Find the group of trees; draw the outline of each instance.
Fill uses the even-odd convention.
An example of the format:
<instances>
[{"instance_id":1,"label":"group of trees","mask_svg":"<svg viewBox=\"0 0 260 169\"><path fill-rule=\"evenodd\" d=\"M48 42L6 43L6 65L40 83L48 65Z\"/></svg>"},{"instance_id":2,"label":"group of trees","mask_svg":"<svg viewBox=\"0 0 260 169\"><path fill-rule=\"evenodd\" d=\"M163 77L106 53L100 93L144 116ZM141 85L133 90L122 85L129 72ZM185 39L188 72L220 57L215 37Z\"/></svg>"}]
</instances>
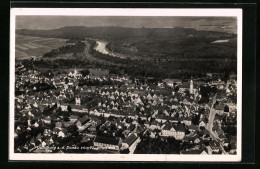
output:
<instances>
[{"instance_id":1,"label":"group of trees","mask_svg":"<svg viewBox=\"0 0 260 169\"><path fill-rule=\"evenodd\" d=\"M87 69L81 71L80 72L82 75L83 76L89 75L90 71Z\"/></svg>"},{"instance_id":2,"label":"group of trees","mask_svg":"<svg viewBox=\"0 0 260 169\"><path fill-rule=\"evenodd\" d=\"M80 79L79 82L79 84L77 85L81 86L85 86L83 85L90 86L96 86L111 85L120 85L118 86L122 85L122 82L113 81L109 80L103 80L103 81L92 79Z\"/></svg>"},{"instance_id":3,"label":"group of trees","mask_svg":"<svg viewBox=\"0 0 260 169\"><path fill-rule=\"evenodd\" d=\"M145 137L137 146L134 153L137 154L180 154L181 147L180 143L182 142L177 140L173 137L169 137L166 139L165 140L158 136L159 137L155 138Z\"/></svg>"},{"instance_id":4,"label":"group of trees","mask_svg":"<svg viewBox=\"0 0 260 169\"><path fill-rule=\"evenodd\" d=\"M77 53L83 53L85 49L86 45L84 42L79 41L74 45L68 45L60 47L57 49L53 49L49 52L44 54L43 57L55 57L61 54L74 53L74 54Z\"/></svg>"},{"instance_id":5,"label":"group of trees","mask_svg":"<svg viewBox=\"0 0 260 169\"><path fill-rule=\"evenodd\" d=\"M38 68L43 68L54 69L59 68L57 69L68 68L76 68L74 67L81 68L85 68L89 66L90 66L90 62L86 60L72 59L62 59L48 60L42 59L36 60L30 59L26 59L21 63L29 70L30 70Z\"/></svg>"},{"instance_id":6,"label":"group of trees","mask_svg":"<svg viewBox=\"0 0 260 169\"><path fill-rule=\"evenodd\" d=\"M200 88L200 93L202 97L201 98L199 101L199 103L208 103L209 101L209 99L210 95L215 94L219 91L218 90L217 87L213 86L205 86L201 85Z\"/></svg>"},{"instance_id":7,"label":"group of trees","mask_svg":"<svg viewBox=\"0 0 260 169\"><path fill-rule=\"evenodd\" d=\"M195 125L199 125L201 113L203 116L205 113L205 109L204 108L200 108L198 114L194 114L192 117L192 123ZM203 119L205 122L206 123L208 123L208 118L207 117Z\"/></svg>"},{"instance_id":8,"label":"group of trees","mask_svg":"<svg viewBox=\"0 0 260 169\"><path fill-rule=\"evenodd\" d=\"M44 82L39 82L35 83L25 82L24 84L19 87L24 87L22 88L27 89L25 88L32 89L28 92L32 94L34 92L39 92L48 90L53 89L55 89L55 86L52 84ZM22 93L25 93L25 91L20 91L22 92L16 91L17 96L18 95ZM17 90L19 90L18 88Z\"/></svg>"}]
</instances>

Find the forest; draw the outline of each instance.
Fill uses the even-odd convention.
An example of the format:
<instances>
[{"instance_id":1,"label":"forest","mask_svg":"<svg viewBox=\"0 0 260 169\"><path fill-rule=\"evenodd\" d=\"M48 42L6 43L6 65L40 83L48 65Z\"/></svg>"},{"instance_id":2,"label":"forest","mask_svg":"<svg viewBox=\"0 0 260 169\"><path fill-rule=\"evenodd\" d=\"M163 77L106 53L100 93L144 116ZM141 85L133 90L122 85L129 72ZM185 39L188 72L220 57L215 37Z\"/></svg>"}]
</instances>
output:
<instances>
[{"instance_id":1,"label":"forest","mask_svg":"<svg viewBox=\"0 0 260 169\"><path fill-rule=\"evenodd\" d=\"M213 72L220 73L227 72L225 73L232 72L236 72L236 61L228 61L222 62L224 61L219 59L217 60L208 59L206 60L196 60L198 59L193 60L189 59L185 60L178 60L174 61L170 60L164 60L166 61L154 59L153 60L139 59L137 60L129 58L124 59L101 53L95 50L89 50L90 54L94 57L111 62L115 63L120 66L111 66L109 70L115 73L119 73L126 74L133 76L139 76L159 78L190 78L191 76L196 77L204 77L207 72ZM90 48L93 49L96 44L94 40L87 40L90 44Z\"/></svg>"}]
</instances>

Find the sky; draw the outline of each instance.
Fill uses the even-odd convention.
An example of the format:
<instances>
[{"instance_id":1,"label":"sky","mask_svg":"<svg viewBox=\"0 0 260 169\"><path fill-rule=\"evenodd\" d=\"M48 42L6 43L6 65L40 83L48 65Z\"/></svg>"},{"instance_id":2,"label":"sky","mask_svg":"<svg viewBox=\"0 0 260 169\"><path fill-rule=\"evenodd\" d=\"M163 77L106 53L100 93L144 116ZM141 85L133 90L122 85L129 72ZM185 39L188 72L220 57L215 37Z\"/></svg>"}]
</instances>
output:
<instances>
[{"instance_id":1,"label":"sky","mask_svg":"<svg viewBox=\"0 0 260 169\"><path fill-rule=\"evenodd\" d=\"M157 28L162 28L181 27L185 27L194 28L200 30L207 30L222 31L227 32L236 33L237 25L236 18L232 17L187 17L165 16L16 16L16 29L43 29L45 30L50 29L54 29L66 26L84 26L88 27L103 26L110 26L129 27L138 28L136 27Z\"/></svg>"}]
</instances>

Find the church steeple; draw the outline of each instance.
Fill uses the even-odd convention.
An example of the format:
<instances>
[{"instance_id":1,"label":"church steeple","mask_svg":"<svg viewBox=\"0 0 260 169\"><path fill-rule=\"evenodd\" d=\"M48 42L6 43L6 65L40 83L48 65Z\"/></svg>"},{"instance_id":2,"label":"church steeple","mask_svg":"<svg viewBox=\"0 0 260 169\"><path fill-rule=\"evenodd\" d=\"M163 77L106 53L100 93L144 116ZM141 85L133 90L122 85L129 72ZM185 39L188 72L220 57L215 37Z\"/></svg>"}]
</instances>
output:
<instances>
[{"instance_id":1,"label":"church steeple","mask_svg":"<svg viewBox=\"0 0 260 169\"><path fill-rule=\"evenodd\" d=\"M190 94L194 94L193 84L193 80L191 78L190 83Z\"/></svg>"},{"instance_id":2,"label":"church steeple","mask_svg":"<svg viewBox=\"0 0 260 169\"><path fill-rule=\"evenodd\" d=\"M77 71L76 66L74 70L74 75L77 75L78 72Z\"/></svg>"}]
</instances>

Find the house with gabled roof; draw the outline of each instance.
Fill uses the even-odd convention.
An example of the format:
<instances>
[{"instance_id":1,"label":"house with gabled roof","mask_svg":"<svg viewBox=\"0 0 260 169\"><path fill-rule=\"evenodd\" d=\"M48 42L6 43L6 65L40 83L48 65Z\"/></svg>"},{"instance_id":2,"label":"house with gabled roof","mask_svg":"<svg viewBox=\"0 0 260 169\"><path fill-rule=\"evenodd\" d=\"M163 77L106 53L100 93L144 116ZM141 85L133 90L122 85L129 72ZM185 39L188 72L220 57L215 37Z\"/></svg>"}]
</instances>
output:
<instances>
[{"instance_id":1,"label":"house with gabled roof","mask_svg":"<svg viewBox=\"0 0 260 169\"><path fill-rule=\"evenodd\" d=\"M132 153L133 153L137 143L141 140L140 139L135 133L130 134L127 138L125 138L122 142L122 147L123 149L127 149L128 148L131 154Z\"/></svg>"},{"instance_id":2,"label":"house with gabled roof","mask_svg":"<svg viewBox=\"0 0 260 169\"><path fill-rule=\"evenodd\" d=\"M221 104L217 104L215 107L215 110L217 114L222 115L224 114L224 104L220 103Z\"/></svg>"},{"instance_id":3,"label":"house with gabled roof","mask_svg":"<svg viewBox=\"0 0 260 169\"><path fill-rule=\"evenodd\" d=\"M70 121L64 122L66 121L62 122L63 126L66 128L67 128L73 125L75 122Z\"/></svg>"},{"instance_id":4,"label":"house with gabled roof","mask_svg":"<svg viewBox=\"0 0 260 169\"><path fill-rule=\"evenodd\" d=\"M206 125L207 124L203 121L202 120L199 124L199 127L205 127Z\"/></svg>"},{"instance_id":5,"label":"house with gabled roof","mask_svg":"<svg viewBox=\"0 0 260 169\"><path fill-rule=\"evenodd\" d=\"M68 103L61 103L60 106L62 111L68 111L67 106L68 108Z\"/></svg>"},{"instance_id":6,"label":"house with gabled roof","mask_svg":"<svg viewBox=\"0 0 260 169\"><path fill-rule=\"evenodd\" d=\"M144 125L147 127L145 128L149 128L150 124L149 121L146 120L144 123Z\"/></svg>"},{"instance_id":7,"label":"house with gabled roof","mask_svg":"<svg viewBox=\"0 0 260 169\"><path fill-rule=\"evenodd\" d=\"M188 126L192 124L192 118L190 117L184 117L182 121L184 124Z\"/></svg>"},{"instance_id":8,"label":"house with gabled roof","mask_svg":"<svg viewBox=\"0 0 260 169\"><path fill-rule=\"evenodd\" d=\"M143 134L147 129L145 125L143 124L139 124L141 125L137 125L136 129L135 127L135 132L138 134Z\"/></svg>"},{"instance_id":9,"label":"house with gabled roof","mask_svg":"<svg viewBox=\"0 0 260 169\"><path fill-rule=\"evenodd\" d=\"M96 136L93 142L95 147L97 147L103 149L119 150L119 143L120 143L118 139L112 137L110 138L111 137L106 137Z\"/></svg>"},{"instance_id":10,"label":"house with gabled roof","mask_svg":"<svg viewBox=\"0 0 260 169\"><path fill-rule=\"evenodd\" d=\"M51 118L52 117L48 116L43 119L41 120L46 124L51 124Z\"/></svg>"},{"instance_id":11,"label":"house with gabled roof","mask_svg":"<svg viewBox=\"0 0 260 169\"><path fill-rule=\"evenodd\" d=\"M167 123L163 125L161 129L162 130L161 133L162 136L170 137L174 137L175 139L180 140L184 138L186 129L185 128L182 124L179 124L175 125L172 123Z\"/></svg>"},{"instance_id":12,"label":"house with gabled roof","mask_svg":"<svg viewBox=\"0 0 260 169\"><path fill-rule=\"evenodd\" d=\"M58 136L58 137L62 137L62 138L66 137L65 133L63 131L59 131Z\"/></svg>"},{"instance_id":13,"label":"house with gabled roof","mask_svg":"<svg viewBox=\"0 0 260 169\"><path fill-rule=\"evenodd\" d=\"M211 149L212 152L218 153L220 150L220 148L218 142L214 140L211 140L209 143L209 145Z\"/></svg>"},{"instance_id":14,"label":"house with gabled roof","mask_svg":"<svg viewBox=\"0 0 260 169\"><path fill-rule=\"evenodd\" d=\"M91 132L96 132L102 123L101 122L101 121L92 120L90 127L87 129Z\"/></svg>"},{"instance_id":15,"label":"house with gabled roof","mask_svg":"<svg viewBox=\"0 0 260 169\"><path fill-rule=\"evenodd\" d=\"M154 130L156 129L160 129L160 125L159 125L158 121L154 120L151 122L151 126L150 124L149 129Z\"/></svg>"},{"instance_id":16,"label":"house with gabled roof","mask_svg":"<svg viewBox=\"0 0 260 169\"><path fill-rule=\"evenodd\" d=\"M90 120L88 116L87 115L83 116L83 117L78 119L76 123L76 126L80 129L78 130L83 130L87 127L91 125L91 123L88 123Z\"/></svg>"},{"instance_id":17,"label":"house with gabled roof","mask_svg":"<svg viewBox=\"0 0 260 169\"><path fill-rule=\"evenodd\" d=\"M161 132L162 136L166 136L169 137L170 136L175 137L176 135L176 131L172 124L171 123L167 123L162 126L162 131Z\"/></svg>"},{"instance_id":18,"label":"house with gabled roof","mask_svg":"<svg viewBox=\"0 0 260 169\"><path fill-rule=\"evenodd\" d=\"M38 133L38 134L35 139L35 141L39 141L42 142L42 137L41 133Z\"/></svg>"},{"instance_id":19,"label":"house with gabled roof","mask_svg":"<svg viewBox=\"0 0 260 169\"><path fill-rule=\"evenodd\" d=\"M74 115L72 115L69 117L71 122L76 122L78 120L78 116Z\"/></svg>"},{"instance_id":20,"label":"house with gabled roof","mask_svg":"<svg viewBox=\"0 0 260 169\"><path fill-rule=\"evenodd\" d=\"M35 138L33 136L30 141L30 144L34 146L35 146Z\"/></svg>"},{"instance_id":21,"label":"house with gabled roof","mask_svg":"<svg viewBox=\"0 0 260 169\"><path fill-rule=\"evenodd\" d=\"M60 129L56 128L53 128L52 130L52 134L57 135L59 133Z\"/></svg>"},{"instance_id":22,"label":"house with gabled roof","mask_svg":"<svg viewBox=\"0 0 260 169\"><path fill-rule=\"evenodd\" d=\"M57 128L61 130L63 126L64 125L60 122L56 122L55 124L55 128Z\"/></svg>"}]
</instances>

